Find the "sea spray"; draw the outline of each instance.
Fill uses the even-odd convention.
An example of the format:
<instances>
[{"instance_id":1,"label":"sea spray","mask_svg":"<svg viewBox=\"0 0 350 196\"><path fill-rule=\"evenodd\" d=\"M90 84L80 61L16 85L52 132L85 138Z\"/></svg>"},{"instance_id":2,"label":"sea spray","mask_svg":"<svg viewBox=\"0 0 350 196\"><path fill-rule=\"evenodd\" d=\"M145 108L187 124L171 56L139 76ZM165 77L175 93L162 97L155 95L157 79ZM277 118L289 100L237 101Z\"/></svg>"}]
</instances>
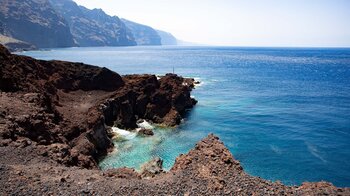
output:
<instances>
[{"instance_id":1,"label":"sea spray","mask_svg":"<svg viewBox=\"0 0 350 196\"><path fill-rule=\"evenodd\" d=\"M136 132L133 132L118 128L119 127L112 127L112 131L114 135L113 139L120 140L131 140L135 138L137 134Z\"/></svg>"},{"instance_id":2,"label":"sea spray","mask_svg":"<svg viewBox=\"0 0 350 196\"><path fill-rule=\"evenodd\" d=\"M138 128L150 129L154 129L154 126L153 126L148 122L145 120L141 120L141 121L137 123Z\"/></svg>"}]
</instances>

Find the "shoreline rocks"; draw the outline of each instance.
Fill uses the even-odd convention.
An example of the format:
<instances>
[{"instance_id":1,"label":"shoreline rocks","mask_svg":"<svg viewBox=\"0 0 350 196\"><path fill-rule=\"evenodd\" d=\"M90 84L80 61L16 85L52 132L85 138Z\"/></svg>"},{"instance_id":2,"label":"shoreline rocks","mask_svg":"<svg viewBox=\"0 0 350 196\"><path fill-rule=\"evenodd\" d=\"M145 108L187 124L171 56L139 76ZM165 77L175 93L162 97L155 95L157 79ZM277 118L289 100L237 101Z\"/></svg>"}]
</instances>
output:
<instances>
[{"instance_id":1,"label":"shoreline rocks","mask_svg":"<svg viewBox=\"0 0 350 196\"><path fill-rule=\"evenodd\" d=\"M0 44L0 157L0 195L52 195L56 194L67 195L107 195L111 194L126 195L311 195L327 194L332 195L350 195L350 188L338 188L329 183L305 183L301 186L286 186L246 174L239 163L219 139L217 136L211 135L201 141L188 153L178 157L172 169L168 172L163 172L161 159L155 159L144 166L141 175L132 169L124 168L102 171L97 168L98 159L107 153L113 146L109 129L114 126L127 129L137 128L138 119L142 119L169 126L177 125L187 110L193 107L197 102L189 95L193 87L186 79L170 73L158 79L153 75L134 75L122 76L107 69L83 64L59 61L44 61L12 54Z\"/></svg>"},{"instance_id":2,"label":"shoreline rocks","mask_svg":"<svg viewBox=\"0 0 350 196\"><path fill-rule=\"evenodd\" d=\"M0 147L0 155L3 157L0 160L0 195L26 195L30 194L41 195L59 194L64 195L77 195L81 194L98 195L108 195L112 194L123 195L350 195L350 188L339 188L334 186L330 183L323 182L309 183L304 183L300 186L286 186L279 182L273 182L249 175L245 173L240 164L232 155L217 136L211 134L196 144L194 148L187 153L178 157L172 169L168 172L163 172L161 168L161 163L160 159L151 161L148 165L143 175L130 168L120 168L103 171L96 169L84 169L77 167L68 167L51 160L50 158L39 155L34 149L33 145L20 148L12 146Z\"/></svg>"},{"instance_id":3,"label":"shoreline rocks","mask_svg":"<svg viewBox=\"0 0 350 196\"><path fill-rule=\"evenodd\" d=\"M141 129L137 132L140 134L146 136L153 136L154 135L154 131L153 133L152 129L140 128Z\"/></svg>"},{"instance_id":4,"label":"shoreline rocks","mask_svg":"<svg viewBox=\"0 0 350 196\"><path fill-rule=\"evenodd\" d=\"M67 145L65 153L57 155L47 152L48 156L68 166L79 166L87 168L97 168L97 162L100 157L105 155L113 145L107 129L114 126L126 129L133 129L137 127L137 120L142 119L169 126L175 126L179 124L186 110L193 107L196 102L190 95L191 87L181 85L185 79L174 74L168 74L159 80L153 75L132 75L122 76L105 68L82 64L60 61L44 61L18 55L11 54L5 47L0 46L0 86L2 105L0 109L1 118L0 131L0 137L6 141L1 143L17 143L24 138L34 142L33 146L44 145L48 152L55 152L50 149L53 144ZM145 130L146 135L152 133Z\"/></svg>"},{"instance_id":5,"label":"shoreline rocks","mask_svg":"<svg viewBox=\"0 0 350 196\"><path fill-rule=\"evenodd\" d=\"M149 161L141 166L141 169L140 173L142 178L152 178L162 173L166 173L163 170L163 160L162 160L158 157L155 158Z\"/></svg>"}]
</instances>

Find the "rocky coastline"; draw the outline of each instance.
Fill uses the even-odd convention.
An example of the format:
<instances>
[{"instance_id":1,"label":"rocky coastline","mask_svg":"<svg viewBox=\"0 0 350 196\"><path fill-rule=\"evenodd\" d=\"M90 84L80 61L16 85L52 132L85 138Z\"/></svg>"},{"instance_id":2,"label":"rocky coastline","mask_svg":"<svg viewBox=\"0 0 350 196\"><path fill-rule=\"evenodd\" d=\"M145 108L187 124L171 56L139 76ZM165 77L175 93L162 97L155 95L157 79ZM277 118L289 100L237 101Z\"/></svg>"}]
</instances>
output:
<instances>
[{"instance_id":1,"label":"rocky coastline","mask_svg":"<svg viewBox=\"0 0 350 196\"><path fill-rule=\"evenodd\" d=\"M201 141L188 154L179 156L170 172L163 172L161 159L146 165L143 173L138 173L129 167L104 171L99 170L97 164L100 157L106 155L113 147L111 132L111 126L132 130L137 127L137 122L142 119L166 126L174 126L178 125L188 109L192 108L198 102L189 95L196 82L192 79L184 78L171 73L157 79L156 75L129 75L123 76L104 68L84 64L59 61L45 61L12 54L4 47L0 45L0 157L0 195L75 195L79 194L96 195L114 194L131 195L145 194L150 195L254 195L311 195L315 194L350 195L350 188L338 188L326 182L306 183L300 186L286 186L278 182L272 182L247 175L218 137L211 135Z\"/></svg>"}]
</instances>

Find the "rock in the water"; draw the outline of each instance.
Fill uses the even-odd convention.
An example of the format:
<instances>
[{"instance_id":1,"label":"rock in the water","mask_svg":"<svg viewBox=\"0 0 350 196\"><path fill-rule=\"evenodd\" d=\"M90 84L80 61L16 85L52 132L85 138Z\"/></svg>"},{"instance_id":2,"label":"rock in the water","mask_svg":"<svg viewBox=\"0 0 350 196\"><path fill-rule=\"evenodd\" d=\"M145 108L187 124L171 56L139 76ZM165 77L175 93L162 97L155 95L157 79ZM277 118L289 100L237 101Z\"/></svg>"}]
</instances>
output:
<instances>
[{"instance_id":1,"label":"rock in the water","mask_svg":"<svg viewBox=\"0 0 350 196\"><path fill-rule=\"evenodd\" d=\"M151 129L142 128L137 132L140 134L148 136L153 136L154 134L153 130Z\"/></svg>"}]
</instances>

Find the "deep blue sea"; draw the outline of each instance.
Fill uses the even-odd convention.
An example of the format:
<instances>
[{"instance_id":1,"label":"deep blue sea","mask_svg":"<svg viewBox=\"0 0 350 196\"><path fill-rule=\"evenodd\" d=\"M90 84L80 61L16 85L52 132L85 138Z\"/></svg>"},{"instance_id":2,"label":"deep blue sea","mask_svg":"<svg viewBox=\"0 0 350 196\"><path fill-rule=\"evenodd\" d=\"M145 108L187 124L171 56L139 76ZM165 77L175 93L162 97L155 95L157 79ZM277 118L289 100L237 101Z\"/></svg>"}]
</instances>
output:
<instances>
[{"instance_id":1,"label":"deep blue sea","mask_svg":"<svg viewBox=\"0 0 350 196\"><path fill-rule=\"evenodd\" d=\"M202 83L192 93L199 102L177 129L155 129L155 136L147 138L138 136L132 136L123 141L115 141L116 150L100 163L101 168L128 166L137 168L152 157L158 156L164 159L164 166L169 170L179 154L188 152L197 142L209 133L217 134L249 174L274 181L279 180L289 185L299 184L304 181L329 181L338 186L350 186L350 49L286 48L253 48L219 47L103 47L99 48L71 48L21 53L40 59L55 59L82 62L106 67L121 74L146 73L162 75L174 71L179 75L198 78Z\"/></svg>"}]
</instances>

